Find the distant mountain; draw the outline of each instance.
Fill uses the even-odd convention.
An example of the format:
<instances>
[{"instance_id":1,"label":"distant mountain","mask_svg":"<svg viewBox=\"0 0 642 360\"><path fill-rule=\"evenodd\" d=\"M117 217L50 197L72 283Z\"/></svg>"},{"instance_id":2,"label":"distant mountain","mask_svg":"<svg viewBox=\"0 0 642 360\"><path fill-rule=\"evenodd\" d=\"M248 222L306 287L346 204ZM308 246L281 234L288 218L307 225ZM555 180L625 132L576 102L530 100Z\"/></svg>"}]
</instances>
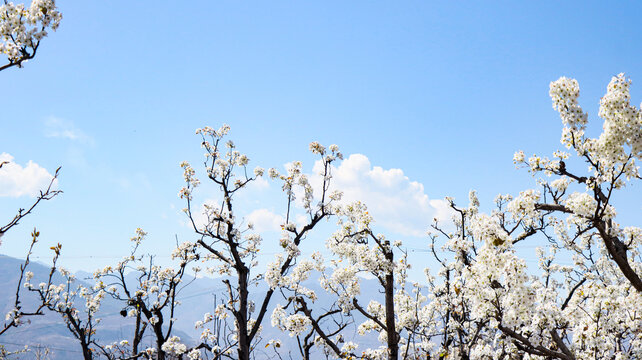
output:
<instances>
[{"instance_id":1,"label":"distant mountain","mask_svg":"<svg viewBox=\"0 0 642 360\"><path fill-rule=\"evenodd\" d=\"M45 315L29 317L28 323L10 330L0 337L0 343L10 350L22 348L26 345L33 348L43 347L51 350L51 360L82 358L80 345L67 328L60 315L44 311ZM116 301L107 297L102 303L99 315L101 319L96 335L101 343L107 344L124 339L130 338L129 334L133 333L134 325L133 318L123 318L120 314L121 307ZM0 255L0 290L0 311L5 314L12 309L15 298L15 291L19 278L19 270L22 260ZM27 269L35 274L31 282L35 284L45 282L50 271L49 267L32 261ZM37 294L22 289L20 298L23 311L35 310L39 302ZM62 283L64 279L60 274L56 273L53 279L54 284ZM176 334L187 341L191 341L190 337L179 329ZM91 288L89 283L79 279L86 278L85 274L80 274L78 283ZM84 308L84 303L78 303L78 309Z\"/></svg>"},{"instance_id":2,"label":"distant mountain","mask_svg":"<svg viewBox=\"0 0 642 360\"><path fill-rule=\"evenodd\" d=\"M33 348L46 347L52 351L52 359L70 359L82 357L79 347L58 315L47 313L42 316L34 316L27 319L29 323L17 328L12 329L0 337L0 344L11 350L22 348L27 345ZM0 310L4 315L12 309L15 299L15 293L19 278L19 270L22 260L0 255L0 290ZM49 273L49 268L38 263L32 262L27 269L35 274L32 283L37 284L46 280ZM23 311L33 311L37 307L38 299L35 293L31 293L22 289L20 298ZM57 284L63 278L57 273L53 278Z\"/></svg>"},{"instance_id":3,"label":"distant mountain","mask_svg":"<svg viewBox=\"0 0 642 360\"><path fill-rule=\"evenodd\" d=\"M28 345L33 348L40 346L48 348L52 351L51 360L80 358L80 347L67 328L59 315L45 312L45 316L30 317L29 323L0 336L0 343L13 350ZM215 299L223 299L226 291L221 279L197 278L179 294L180 305L175 316L177 320L174 334L180 337L182 341L188 344L194 344L198 341L201 330L195 329L194 323L202 319L204 314L208 312L213 313L216 306ZM111 298L106 298L102 303L99 315L101 319L96 336L100 343L106 344L125 339L131 339L134 323L132 318L124 318L120 315L121 305ZM22 260L0 255L0 311L5 314L12 309L19 274L19 270ZM285 304L285 301L277 291L273 297L264 321L261 336L263 342L272 339L279 339L283 344L283 349L289 349L292 353L292 357L296 358L298 354L297 340L271 326L271 314L276 304ZM360 344L360 348L376 347L380 345L375 334L361 338L356 333L356 328L363 317L357 319L357 324L346 329L343 334L346 341L353 340ZM374 280L362 280L362 297L365 306L372 299L383 301L382 294L378 293L379 284ZM319 298L314 305L314 309L330 308L335 298L322 295L326 294L315 281L308 281L305 285L317 292ZM50 268L41 264L32 262L28 269L34 273L34 278L31 282L35 284L46 281ZM20 295L24 311L35 308L38 302L36 294L23 290ZM262 283L251 290L251 299L257 302L256 307L260 306L259 302L268 290L267 284ZM91 277L89 272L76 272L77 280L86 286L91 286L89 282L82 281ZM261 344L257 348L257 359L267 358L267 353L260 355L265 347ZM57 273L54 277L54 283L59 283L64 279ZM150 346L152 340L150 336L144 346ZM79 308L83 308L85 304L79 304ZM310 278L316 280L314 276Z\"/></svg>"}]
</instances>

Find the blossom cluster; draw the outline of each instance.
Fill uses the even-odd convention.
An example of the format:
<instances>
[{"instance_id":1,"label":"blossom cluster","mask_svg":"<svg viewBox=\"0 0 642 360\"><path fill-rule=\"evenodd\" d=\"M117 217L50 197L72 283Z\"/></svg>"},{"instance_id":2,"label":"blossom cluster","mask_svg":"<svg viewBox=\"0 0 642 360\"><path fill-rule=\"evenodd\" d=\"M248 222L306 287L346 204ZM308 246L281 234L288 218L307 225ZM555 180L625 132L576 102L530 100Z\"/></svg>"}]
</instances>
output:
<instances>
[{"instance_id":1,"label":"blossom cluster","mask_svg":"<svg viewBox=\"0 0 642 360\"><path fill-rule=\"evenodd\" d=\"M567 163L571 155L559 151L554 153L554 160L534 155L527 159L522 150L514 155L514 163L525 166L534 174L545 175L537 181L544 191L527 190L514 200L503 196L498 202L498 208L489 215L478 213L479 202L471 200L469 208L457 210L464 218L455 221L458 231L446 234L449 238L444 249L452 253L451 262L442 261L443 268L438 274L447 280L433 287L430 306L443 315L455 314L453 327L444 323L446 338L452 333L453 342L469 346L469 358L497 358L512 354L518 356L584 359L597 358L639 358L642 354L642 343L638 335L642 325L642 317L636 309L641 307L642 286L638 280L642 270L640 259L640 230L635 227L622 227L615 221L617 213L613 204L616 191L639 177L635 161L639 156L639 142L641 129L640 110L630 105L630 81L619 73L608 85L606 95L601 99L599 115L604 120L603 131L598 138L586 137L587 116L578 105L579 88L577 81L564 78L550 84L553 107L559 112L563 122L562 143L575 151L588 166L588 174L584 175L572 170ZM518 241L538 242L538 236L548 240L548 253L538 247L540 275L535 275L517 255ZM452 346L438 351L449 356L461 356L462 347ZM561 256L572 259L572 265L562 264ZM467 339L460 334L472 334L478 337Z\"/></svg>"},{"instance_id":2,"label":"blossom cluster","mask_svg":"<svg viewBox=\"0 0 642 360\"><path fill-rule=\"evenodd\" d=\"M31 4L27 7L23 4L15 4L12 2L6 2L0 6L0 53L5 54L8 58L10 64L16 64L20 66L21 62L33 56L42 38L46 37L49 29L56 31L62 18L61 14L56 7L55 0L32 0Z\"/></svg>"}]
</instances>

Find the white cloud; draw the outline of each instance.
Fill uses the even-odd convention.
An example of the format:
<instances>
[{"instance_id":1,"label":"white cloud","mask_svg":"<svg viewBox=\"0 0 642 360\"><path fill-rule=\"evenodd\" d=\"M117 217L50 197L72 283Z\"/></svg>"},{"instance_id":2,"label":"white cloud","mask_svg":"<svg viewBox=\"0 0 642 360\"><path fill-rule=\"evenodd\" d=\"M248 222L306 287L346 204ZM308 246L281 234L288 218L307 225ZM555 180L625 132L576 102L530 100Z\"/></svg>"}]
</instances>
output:
<instances>
[{"instance_id":1,"label":"white cloud","mask_svg":"<svg viewBox=\"0 0 642 360\"><path fill-rule=\"evenodd\" d=\"M366 204L375 221L375 227L382 226L387 230L405 236L423 237L435 217L441 220L449 219L451 215L448 205L444 200L430 199L424 190L424 186L420 182L410 180L401 169L384 169L378 166L372 166L368 158L361 154L353 154L332 169L332 189L342 190L344 194L342 202L360 201ZM320 188L321 178L317 173L322 170L322 162L316 161L314 168L314 174L309 177L315 189Z\"/></svg>"},{"instance_id":2,"label":"white cloud","mask_svg":"<svg viewBox=\"0 0 642 360\"><path fill-rule=\"evenodd\" d=\"M45 136L47 137L62 138L80 142L85 143L93 144L94 141L92 137L88 135L73 124L73 122L52 116L45 120Z\"/></svg>"},{"instance_id":3,"label":"white cloud","mask_svg":"<svg viewBox=\"0 0 642 360\"><path fill-rule=\"evenodd\" d=\"M441 199L431 199L425 192L424 185L419 182L410 180L401 169L384 169L379 166L373 166L365 155L353 154L332 168L333 179L330 191L337 189L343 192L343 203L360 201L366 204L375 221L375 231L381 231L389 235L406 236L425 238L434 217L443 222L452 218L452 212L446 201ZM280 231L285 220L283 216L268 209L255 207L253 211L243 217L243 224L251 222L257 232ZM322 161L316 161L312 174L307 174L317 196L320 188L322 177L318 174L322 169ZM294 211L290 220L300 226L310 221L304 213ZM195 220L198 226L202 226L207 219L202 213L203 207L193 207ZM248 193L253 194L259 193L269 186L267 181L263 181ZM297 209L301 210L300 200L302 195L298 186L295 190L297 197ZM220 206L220 200L209 198L204 203ZM259 198L258 204L262 203Z\"/></svg>"},{"instance_id":4,"label":"white cloud","mask_svg":"<svg viewBox=\"0 0 642 360\"><path fill-rule=\"evenodd\" d=\"M281 231L281 225L284 224L285 220L282 216L275 213L267 209L258 209L253 211L245 218L246 222L254 224L254 230L259 233L267 231Z\"/></svg>"},{"instance_id":5,"label":"white cloud","mask_svg":"<svg viewBox=\"0 0 642 360\"><path fill-rule=\"evenodd\" d=\"M30 160L24 167L18 164L13 161L14 157L7 153L0 153L0 163L5 163L0 170L0 196L18 197L26 195L31 196L36 196L39 192L47 187L53 177L47 170Z\"/></svg>"}]
</instances>

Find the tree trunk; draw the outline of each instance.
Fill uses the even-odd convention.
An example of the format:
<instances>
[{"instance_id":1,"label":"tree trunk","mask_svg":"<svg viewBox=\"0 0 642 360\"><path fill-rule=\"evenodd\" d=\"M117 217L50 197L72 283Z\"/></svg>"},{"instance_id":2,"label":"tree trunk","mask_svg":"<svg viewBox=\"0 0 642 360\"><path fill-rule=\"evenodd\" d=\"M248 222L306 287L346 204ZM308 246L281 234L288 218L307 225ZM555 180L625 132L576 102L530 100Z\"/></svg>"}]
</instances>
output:
<instances>
[{"instance_id":1,"label":"tree trunk","mask_svg":"<svg viewBox=\"0 0 642 360\"><path fill-rule=\"evenodd\" d=\"M250 360L250 344L251 340L248 333L248 278L248 269L243 266L238 272L239 300L239 306L237 319L238 325L238 360Z\"/></svg>"},{"instance_id":2,"label":"tree trunk","mask_svg":"<svg viewBox=\"0 0 642 360\"><path fill-rule=\"evenodd\" d=\"M385 275L385 306L386 322L387 334L388 356L388 360L398 360L399 345L399 339L396 331L395 320L394 295L394 278L393 269L391 272ZM393 265L394 256L392 250L388 241L386 243L388 249L385 255L386 259Z\"/></svg>"},{"instance_id":3,"label":"tree trunk","mask_svg":"<svg viewBox=\"0 0 642 360\"><path fill-rule=\"evenodd\" d=\"M82 350L84 360L91 360L93 359L93 355L88 343L85 338L84 331L82 331L78 334L80 335L80 339Z\"/></svg>"},{"instance_id":4,"label":"tree trunk","mask_svg":"<svg viewBox=\"0 0 642 360\"><path fill-rule=\"evenodd\" d=\"M165 340L162 331L163 318L160 315L158 321L153 327L156 338L157 346L158 357L156 358L159 360L165 360L166 353L162 350L162 344L163 346Z\"/></svg>"}]
</instances>

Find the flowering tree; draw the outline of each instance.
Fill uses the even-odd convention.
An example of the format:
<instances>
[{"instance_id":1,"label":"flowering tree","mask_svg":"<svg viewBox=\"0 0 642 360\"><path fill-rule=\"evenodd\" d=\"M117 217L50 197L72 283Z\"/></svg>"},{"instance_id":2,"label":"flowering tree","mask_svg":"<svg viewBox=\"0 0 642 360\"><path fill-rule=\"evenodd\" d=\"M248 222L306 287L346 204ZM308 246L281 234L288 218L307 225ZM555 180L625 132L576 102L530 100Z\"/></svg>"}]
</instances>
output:
<instances>
[{"instance_id":1,"label":"flowering tree","mask_svg":"<svg viewBox=\"0 0 642 360\"><path fill-rule=\"evenodd\" d=\"M25 319L30 316L42 315L45 304L40 304L34 309L24 309L21 302L20 297L23 279L27 276L27 269L30 262L30 257L37 242L40 234L35 228L32 233L32 237L25 261L20 267L19 279L16 287L12 310L5 316L4 322L0 328L0 336L12 328L17 327L24 323ZM35 199L28 208L20 208L11 220L4 225L0 226L0 245L2 245L2 236L13 227L17 226L22 219L32 213L37 206L43 201L50 200L61 193L61 190L55 190L53 187L58 177L60 168L58 168L55 173L46 189L39 192ZM0 164L0 170L8 163L4 162ZM0 351L5 351L3 350L0 345Z\"/></svg>"},{"instance_id":2,"label":"flowering tree","mask_svg":"<svg viewBox=\"0 0 642 360\"><path fill-rule=\"evenodd\" d=\"M572 159L569 153L557 151L552 159L534 155L527 159L522 151L515 154L515 163L545 177L538 180L540 189L524 190L518 197L498 196L496 209L490 214L480 214L478 200L473 192L468 208L453 207L459 214L455 232L441 231L447 239L446 248L453 256L451 262L442 262L441 276L446 279L432 295L445 319L442 353L473 358L547 358L570 359L609 358L618 359L642 357L642 314L641 260L642 230L637 227L623 227L617 223L614 203L618 191L640 179L636 162L642 154L642 131L640 110L630 104L630 81L621 74L612 79L600 104L599 116L604 120L603 131L597 139L585 135L588 117L578 104L579 90L577 81L565 78L551 83L550 96L563 121L562 143L587 165L588 173L570 169L572 164L578 169L581 162ZM517 254L515 244L524 241L536 241L540 238L548 240L548 252L538 248L539 276L534 274Z\"/></svg>"},{"instance_id":3,"label":"flowering tree","mask_svg":"<svg viewBox=\"0 0 642 360\"><path fill-rule=\"evenodd\" d=\"M0 71L16 66L20 67L23 62L34 57L41 39L47 35L47 29L51 28L55 30L58 26L62 17L56 8L54 0L34 0L28 9L22 4L16 5L5 0L3 5L0 5L0 52L8 57L8 63L0 66ZM22 318L32 315L40 315L42 308L26 311L22 309L20 298L21 283L29 263L29 258L40 234L34 228L31 245L25 263L21 266L19 283L15 295L14 308L6 317L5 322L0 330L0 336L11 328L16 327L22 323ZM43 201L49 200L62 192L53 188L59 173L60 168L58 168L46 189L39 192L34 202L26 208L20 208L12 219L4 225L0 225L0 246L4 234L19 223L22 219L32 213L36 206ZM0 171L9 162L3 160L0 164Z\"/></svg>"},{"instance_id":4,"label":"flowering tree","mask_svg":"<svg viewBox=\"0 0 642 360\"><path fill-rule=\"evenodd\" d=\"M234 196L264 174L263 168L255 168L252 176L247 175L248 157L239 152L232 141L222 142L230 129L226 125L219 129L205 128L196 131L202 138L202 145L206 152L204 164L208 179L217 186L221 194L220 205L205 203L203 209L204 220L200 221L195 215L192 198L194 190L199 184L195 171L187 162L182 163L186 184L179 194L188 203L185 211L198 237L196 244L203 253L203 258L209 261L207 270L224 276L223 282L227 290L227 300L217 308L215 317L223 320L231 315L232 324L229 333L234 335L211 348L216 357L249 360L258 341L262 323L276 289L272 288L262 295L258 303L250 301L250 288L264 278L269 283L276 277L285 275L294 267L300 254L299 246L317 224L332 213L332 202L338 199L339 193L329 193L331 163L342 156L335 144L327 149L317 143L310 144L311 151L320 156L323 163L321 191L316 200L311 186L302 170L302 162L295 161L290 164L285 175L274 169L269 169L269 176L282 182L282 188L287 197L282 236L279 242L283 251L269 267L267 274L252 273L258 264L257 258L263 238L253 230L252 223L246 223L237 213L234 204ZM300 192L300 201L307 218L303 224L294 224L295 192Z\"/></svg>"},{"instance_id":5,"label":"flowering tree","mask_svg":"<svg viewBox=\"0 0 642 360\"><path fill-rule=\"evenodd\" d=\"M51 28L55 30L58 26L62 15L57 11L54 0L47 0L33 1L27 10L22 3L17 5L5 0L3 5L0 5L0 53L7 55L7 63L0 66L0 72L14 66L20 67L24 61L34 58L42 38L47 35L47 29ZM22 307L20 296L22 281L25 276L33 248L37 241L40 232L33 230L31 244L25 262L20 269L19 281L15 293L13 308L6 316L4 322L0 328L0 336L10 329L21 325L26 317L36 315L42 315L43 303L35 309L26 310ZM33 212L37 205L43 201L50 200L62 191L52 189L60 169L57 169L49 185L44 191L40 191L33 203L26 208L20 208L12 219L7 223L0 226L0 246L4 234L19 223L22 219ZM8 355L7 351L0 344L0 357ZM9 163L3 160L0 164L0 170Z\"/></svg>"},{"instance_id":6,"label":"flowering tree","mask_svg":"<svg viewBox=\"0 0 642 360\"><path fill-rule=\"evenodd\" d=\"M134 245L132 252L114 267L108 266L94 273L95 284L93 291L99 293L103 292L122 304L121 316L135 318L135 326L131 341L124 339L116 343L98 347L108 359L120 359L155 358L163 360L169 355L174 354L180 355L187 352L187 347L180 343L180 338L173 335L176 320L175 312L180 303L177 295L190 283L183 280L189 265L198 260L199 256L195 252L195 246L190 243L183 243L172 252L171 258L178 261L178 267L163 267L155 264L153 255L138 256L136 251L147 234L141 229L137 229L135 236L131 239ZM156 346L142 349L141 344L147 329L152 333ZM134 280L128 282L128 276Z\"/></svg>"},{"instance_id":7,"label":"flowering tree","mask_svg":"<svg viewBox=\"0 0 642 360\"><path fill-rule=\"evenodd\" d=\"M455 214L452 225L443 227L436 222L431 236L433 254L440 266L435 275L427 269L427 294L424 298L418 285L414 297L406 296L402 285L395 295L393 305L372 302L364 309L358 302L359 282L355 274L368 269L378 280L387 296L387 276L405 281L403 261L392 262L392 247L381 235L374 235L369 225L371 220L364 208L356 204L335 212L341 216L339 232L328 241L328 248L344 262L328 276L319 254L307 262L302 261L288 276L274 277L275 286L280 286L288 299L287 305L277 307L273 315L273 324L299 338L302 356L310 359L310 347L317 345L329 355L338 358L371 358L550 359L641 358L642 296L640 289L642 230L636 227L622 227L616 223L614 202L618 191L640 178L636 162L642 154L642 112L629 104L629 80L621 74L613 78L601 103L599 115L604 119L604 130L597 139L585 135L588 118L578 105L579 88L576 81L563 78L550 84L553 107L560 112L563 122L562 143L587 164L588 174L573 172L568 164L581 165L566 152L556 151L552 160L534 155L527 159L520 150L514 158L516 164L525 166L534 174L544 175L538 182L539 189L525 190L516 197L501 195L497 197L495 209L489 214L481 213L475 192L471 192L469 205L463 209L448 199ZM358 356L355 343L343 343L340 332L345 328L346 318L353 322L351 311L357 311L369 320L359 326L360 333L370 329L379 330L386 347L379 349L367 349ZM320 283L338 298L334 307L312 311L317 294L301 285L313 270L321 272ZM521 243L548 245L537 250L539 272L529 269L517 250ZM437 251L436 242L445 239L442 251ZM387 316L393 308L394 316Z\"/></svg>"},{"instance_id":8,"label":"flowering tree","mask_svg":"<svg viewBox=\"0 0 642 360\"><path fill-rule=\"evenodd\" d=\"M186 187L181 190L181 196L187 200L186 212L199 238L196 242L181 244L171 256L179 261L178 269L164 268L154 265L152 256L138 256L134 253L146 234L139 229L133 239L133 252L115 266L109 266L94 273L95 286L89 287L77 283L74 276L55 265L61 250L60 244L53 248L55 255L48 281L35 285L30 282L34 274L25 273L25 287L40 296L42 308L60 315L73 336L79 341L85 360L103 356L109 359L166 358L187 356L192 359L200 359L203 351L210 353L216 358L240 358L249 359L260 339L260 326L276 289L271 289L263 295L258 310L249 298L250 286L258 284L264 277L285 275L295 265L300 254L298 247L312 229L323 219L332 215L332 203L340 198L338 193L328 193L331 163L342 156L335 145L328 151L316 142L311 145L311 150L321 156L324 164L323 189L318 203L313 205L314 195L299 161L292 163L283 176L274 169L269 170L270 177L280 180L287 195L285 220L280 244L284 250L270 266L275 269L268 275L250 273L256 266L261 239L260 235L253 233L253 225L236 219L232 204L234 194L262 175L264 170L258 167L254 171L254 177L248 177L246 171L247 157L237 152L232 142L225 143L228 152L220 154L221 140L230 128L225 126L217 131L209 128L198 130L204 140L203 145L207 151L205 163L209 178L218 185L223 194L223 204L220 208L208 203L204 204L205 221L201 221L192 211L192 192L199 182L195 177L195 171L186 163L181 164L185 171ZM207 270L224 275L224 283L227 288L227 299L219 304L213 315L207 314L195 326L203 329L200 344L189 348L173 335L175 307L179 305L178 294L186 284L182 282L188 264L200 259L210 262ZM123 303L122 316L135 318L136 324L132 338L109 344L100 343L96 336L100 321L98 314L102 301L108 296ZM295 200L299 201L309 220L299 225L292 223ZM141 349L139 344L148 328L156 340L156 347ZM55 285L53 275L57 271L61 272L66 282ZM133 270L138 281L129 283L125 272ZM294 194L299 191L303 194L299 199Z\"/></svg>"},{"instance_id":9,"label":"flowering tree","mask_svg":"<svg viewBox=\"0 0 642 360\"><path fill-rule=\"evenodd\" d=\"M34 274L26 271L24 287L38 295L40 299L39 314L44 310L58 314L80 346L85 360L103 357L111 360L122 359L167 359L187 353L190 358L199 359L200 349L203 345L188 349L174 333L176 319L175 312L180 303L177 295L191 282L183 280L189 265L199 259L194 244L186 243L180 245L172 252L172 259L178 261L177 267L163 267L155 264L153 255L140 256L135 253L147 233L137 228L136 235L131 239L134 244L132 252L115 266L108 266L95 272L93 276L95 283L92 287L79 282L76 278L66 270L56 265L62 248L60 244L52 248L55 254L47 280L37 285L31 283ZM125 338L110 344L100 340L97 335L101 322L99 310L104 301L108 297L115 301L121 308L120 314L125 318L133 318L135 323L131 337ZM141 345L146 333L150 333L156 345L142 349ZM65 280L58 284L53 276L58 272ZM34 239L40 234L34 233ZM193 270L198 273L198 267Z\"/></svg>"},{"instance_id":10,"label":"flowering tree","mask_svg":"<svg viewBox=\"0 0 642 360\"><path fill-rule=\"evenodd\" d=\"M599 116L604 119L603 132L595 139L587 135L588 116L578 104L579 88L576 81L564 78L551 83L550 96L563 121L562 142L571 153L556 150L552 159L516 152L514 162L538 177L537 188L523 191L517 196L499 195L491 212L484 213L475 192L470 193L468 207L458 206L448 198L454 214L452 225L434 223L430 237L432 253L438 264L436 271L426 269L426 285L409 283L407 258L402 244L374 232L372 218L363 203L339 204L341 192L329 192L333 162L343 157L335 145L326 148L315 142L309 148L321 158L322 184L316 194L298 162L289 163L284 174L270 168L268 175L281 183L286 196L279 253L263 274L256 271L263 239L245 219L235 202L236 196L265 173L258 167L249 175L247 158L226 137L230 127L198 129L205 152L205 174L220 193L218 203L206 202L196 210L193 197L200 182L188 162L182 163L186 185L179 191L187 206L185 211L198 239L180 245L172 254L179 266L166 268L155 265L152 258L134 254L145 234L141 229L134 238L134 251L116 266L96 271L94 288L73 286L73 277L63 271L67 284L52 285L53 269L48 283L30 285L31 274L22 270L29 289L40 296L43 308L61 314L72 334L80 341L86 360L101 355L110 359L165 358L169 357L249 359L256 356L263 322L275 295L282 294L284 301L272 312L272 325L297 338L302 359L311 359L320 354L330 358L357 359L642 359L642 256L642 228L617 224L615 205L619 194L640 178L636 163L642 155L642 111L630 104L630 81L621 74L612 79L600 104ZM205 262L207 272L219 274L226 289L225 299L194 325L202 330L201 343L190 348L173 335L175 311L188 266L198 259ZM99 344L95 337L97 309L107 295L122 303L123 315L136 321L133 337L110 345ZM317 252L307 259L300 257L306 238L321 220L336 217L339 229L326 241L330 264ZM373 277L380 286L381 298L366 303L359 297L363 274ZM353 324L360 335L376 331L382 346L372 349L359 349L358 338L345 339ZM538 269L529 268L519 252L521 244L537 244ZM325 294L320 295L305 285L314 273ZM147 330L155 340L155 347L140 349L141 339ZM264 281L270 286L266 293L251 295L254 286ZM326 309L315 303L321 295L335 299ZM125 277L127 269L132 270L137 280L131 284ZM268 342L281 356L276 339ZM20 319L18 306L10 317ZM302 209L305 217L295 217L297 209ZM85 301L83 312L74 302Z\"/></svg>"},{"instance_id":11,"label":"flowering tree","mask_svg":"<svg viewBox=\"0 0 642 360\"><path fill-rule=\"evenodd\" d=\"M4 4L0 6L0 53L6 55L8 61L5 65L0 65L0 71L14 66L21 67L24 62L34 58L39 47L42 39L48 35L48 29L57 30L63 15L56 9L55 0L33 0L29 7L4 0Z\"/></svg>"},{"instance_id":12,"label":"flowering tree","mask_svg":"<svg viewBox=\"0 0 642 360\"><path fill-rule=\"evenodd\" d=\"M315 252L311 260L301 261L289 275L278 277L270 285L281 289L288 301L284 306L277 306L272 315L272 324L298 338L303 359L313 359L311 349L316 344L327 356L350 359L358 358L369 359L405 359L424 358L428 354L423 334L427 324L431 323L430 314L426 312L426 299L419 284L408 284L407 270L410 266L400 241L392 242L382 235L371 230L373 220L363 203L357 202L337 207L338 231L326 241L326 246L333 256L329 270L320 254ZM379 339L385 345L375 349L358 349L358 338L347 342L345 329L356 321L357 316L363 318L356 331L361 335L374 331L379 333ZM336 299L331 307L325 308L314 305L319 295L314 291L307 288L302 284L311 276L312 270L320 273L319 281L326 293L321 296L332 296ZM362 274L373 277L381 287L380 291L383 295L383 303L371 298L366 305L360 299Z\"/></svg>"},{"instance_id":13,"label":"flowering tree","mask_svg":"<svg viewBox=\"0 0 642 360\"><path fill-rule=\"evenodd\" d=\"M31 271L26 273L24 287L38 295L40 302L40 308L46 309L50 312L59 314L70 332L80 343L84 360L93 359L93 351L92 346L98 345L95 338L97 320L97 315L101 301L105 295L105 291L94 292L86 286L77 283L76 277L66 270L57 266L57 262L60 255L62 246L58 244L52 248L54 255L51 268L46 282L35 285L30 282L34 275ZM63 283L56 284L54 278L56 272L60 273L64 279ZM84 308L79 308L78 302L84 302Z\"/></svg>"},{"instance_id":14,"label":"flowering tree","mask_svg":"<svg viewBox=\"0 0 642 360\"><path fill-rule=\"evenodd\" d=\"M35 228L32 234L32 240L24 263L20 267L20 273L15 292L13 307L5 317L5 321L0 329L0 336L12 328L17 327L24 323L25 319L30 316L43 315L43 308L45 308L45 304L41 303L34 309L27 310L23 309L20 298L21 290L23 286L23 279L30 280L32 273L27 271L27 268L30 263L30 259L33 249L37 242L40 234ZM52 277L53 273L50 274Z\"/></svg>"}]
</instances>

